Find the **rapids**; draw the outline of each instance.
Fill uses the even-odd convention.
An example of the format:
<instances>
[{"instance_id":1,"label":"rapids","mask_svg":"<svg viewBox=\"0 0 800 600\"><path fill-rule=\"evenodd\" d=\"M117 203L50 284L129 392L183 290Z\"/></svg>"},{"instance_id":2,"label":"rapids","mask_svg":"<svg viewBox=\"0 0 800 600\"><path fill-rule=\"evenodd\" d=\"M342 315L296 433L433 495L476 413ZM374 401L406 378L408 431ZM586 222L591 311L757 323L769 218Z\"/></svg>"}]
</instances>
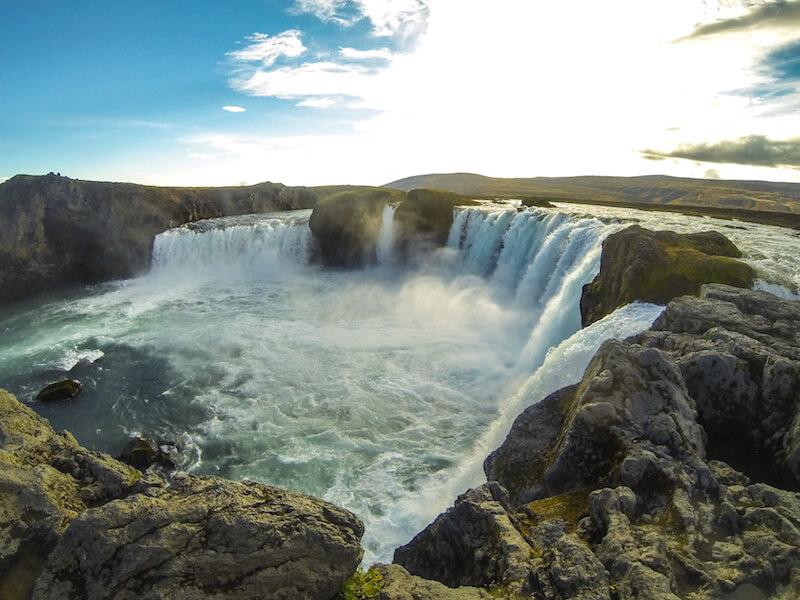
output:
<instances>
[{"instance_id":1,"label":"rapids","mask_svg":"<svg viewBox=\"0 0 800 600\"><path fill-rule=\"evenodd\" d=\"M737 244L762 278L758 285L792 298L800 283L795 232L767 226L628 210L562 205L557 209L523 209L509 204L457 209L446 247L404 266L393 258L393 206L384 210L375 267L357 271L323 269L311 263L316 246L307 224L310 210L204 221L164 232L154 241L151 271L139 278L94 286L63 296L14 305L0 315L0 384L50 419L56 429L68 428L85 446L117 454L131 433L177 442L182 449L183 470L253 480L315 494L357 513L365 522L365 562L390 561L394 547L406 542L467 488L481 482L483 458L502 441L518 412L552 391L577 379L604 338L629 336L648 326L663 308L635 302L581 331L578 303L582 286L598 272L602 239L631 222L681 231L719 229ZM82 381L85 392L69 404L41 405L33 400L44 384L69 376Z\"/></svg>"}]
</instances>

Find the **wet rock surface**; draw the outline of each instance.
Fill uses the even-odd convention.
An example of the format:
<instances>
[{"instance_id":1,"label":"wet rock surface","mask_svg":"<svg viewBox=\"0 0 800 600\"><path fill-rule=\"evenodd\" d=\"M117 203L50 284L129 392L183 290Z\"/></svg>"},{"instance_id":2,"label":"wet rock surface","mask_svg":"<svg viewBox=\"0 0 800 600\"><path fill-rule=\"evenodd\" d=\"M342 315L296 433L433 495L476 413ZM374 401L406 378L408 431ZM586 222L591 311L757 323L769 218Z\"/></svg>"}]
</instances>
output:
<instances>
[{"instance_id":1,"label":"wet rock surface","mask_svg":"<svg viewBox=\"0 0 800 600\"><path fill-rule=\"evenodd\" d=\"M323 501L305 495L250 482L233 482L211 477L176 476L168 482L150 470L145 473L103 454L83 449L68 432L55 433L46 421L4 391L0 395L0 597L45 599L224 598L260 598L268 589L270 598L311 598L325 600L334 597L361 560L360 538L364 527L354 515Z\"/></svg>"},{"instance_id":2,"label":"wet rock surface","mask_svg":"<svg viewBox=\"0 0 800 600\"><path fill-rule=\"evenodd\" d=\"M800 303L778 299L768 293L708 284L699 296L674 299L651 329L624 342L608 341L599 349L580 383L559 391L521 413L506 440L484 464L489 483L469 491L416 538L396 552L395 560L413 574L441 581L451 586L467 584L488 588L501 597L613 599L656 598L800 598L800 501L797 462L800 427Z\"/></svg>"}]
</instances>

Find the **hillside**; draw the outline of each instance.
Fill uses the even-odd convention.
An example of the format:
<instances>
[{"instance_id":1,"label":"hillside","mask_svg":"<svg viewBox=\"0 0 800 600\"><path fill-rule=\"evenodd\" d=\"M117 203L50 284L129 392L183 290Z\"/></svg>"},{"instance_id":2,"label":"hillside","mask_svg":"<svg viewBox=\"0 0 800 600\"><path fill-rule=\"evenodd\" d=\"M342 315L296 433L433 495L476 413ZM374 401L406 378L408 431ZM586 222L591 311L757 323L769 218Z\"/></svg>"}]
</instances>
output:
<instances>
[{"instance_id":1,"label":"hillside","mask_svg":"<svg viewBox=\"0 0 800 600\"><path fill-rule=\"evenodd\" d=\"M388 183L385 187L407 190L421 187L446 190L476 197L532 197L549 200L612 205L707 214L714 216L739 218L779 225L800 228L800 184L756 181L710 180L679 178L664 176L618 177L587 176L555 178L546 177L528 178L493 178L475 174L456 173L452 174L430 174L411 177Z\"/></svg>"}]
</instances>

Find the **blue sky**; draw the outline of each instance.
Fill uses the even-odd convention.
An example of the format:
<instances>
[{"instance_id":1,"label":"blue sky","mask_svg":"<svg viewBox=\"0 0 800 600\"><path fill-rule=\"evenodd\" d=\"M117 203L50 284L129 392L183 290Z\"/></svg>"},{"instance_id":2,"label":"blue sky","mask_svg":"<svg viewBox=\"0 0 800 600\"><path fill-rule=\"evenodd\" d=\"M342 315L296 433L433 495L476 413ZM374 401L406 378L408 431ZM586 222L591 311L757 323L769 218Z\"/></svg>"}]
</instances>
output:
<instances>
[{"instance_id":1,"label":"blue sky","mask_svg":"<svg viewBox=\"0 0 800 600\"><path fill-rule=\"evenodd\" d=\"M293 185L374 184L420 173L466 171L495 176L668 174L672 175L800 181L800 3L739 0L565 0L556 4L517 0L277 0L90 2L83 0L7 0L0 5L0 60L4 83L0 91L0 180L18 173L60 172L71 177L165 185L231 185L271 180Z\"/></svg>"}]
</instances>

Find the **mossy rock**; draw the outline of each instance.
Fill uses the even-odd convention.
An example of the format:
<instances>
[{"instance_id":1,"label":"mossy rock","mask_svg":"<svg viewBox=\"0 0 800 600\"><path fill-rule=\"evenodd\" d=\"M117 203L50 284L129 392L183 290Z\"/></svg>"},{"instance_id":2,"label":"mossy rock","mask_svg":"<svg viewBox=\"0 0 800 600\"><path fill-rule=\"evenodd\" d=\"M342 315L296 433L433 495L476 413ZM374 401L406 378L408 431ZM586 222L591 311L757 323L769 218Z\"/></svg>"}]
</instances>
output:
<instances>
[{"instance_id":1,"label":"mossy rock","mask_svg":"<svg viewBox=\"0 0 800 600\"><path fill-rule=\"evenodd\" d=\"M118 460L132 466L137 469L143 471L155 463L157 459L157 451L154 445L148 440L137 436L130 439L123 449Z\"/></svg>"},{"instance_id":2,"label":"mossy rock","mask_svg":"<svg viewBox=\"0 0 800 600\"><path fill-rule=\"evenodd\" d=\"M76 397L80 392L82 388L81 384L75 380L69 379L53 383L47 386L37 394L36 400L43 402L49 402L65 400L70 400Z\"/></svg>"},{"instance_id":3,"label":"mossy rock","mask_svg":"<svg viewBox=\"0 0 800 600\"><path fill-rule=\"evenodd\" d=\"M431 247L440 247L445 245L454 219L454 207L460 206L478 205L476 201L462 195L442 190L422 189L416 189L409 192L406 197L397 208L394 219L397 243L400 251L406 253L412 247L422 250Z\"/></svg>"},{"instance_id":4,"label":"mossy rock","mask_svg":"<svg viewBox=\"0 0 800 600\"><path fill-rule=\"evenodd\" d=\"M724 236L716 232L705 232L690 234L679 234L669 231L652 231L634 225L608 237L603 244L600 273L591 283L584 286L580 303L583 326L587 326L624 305L637 300L664 305L674 298L685 295L698 295L703 284L720 283L743 288L751 288L755 277L754 269L737 259L741 254L737 247Z\"/></svg>"}]
</instances>

